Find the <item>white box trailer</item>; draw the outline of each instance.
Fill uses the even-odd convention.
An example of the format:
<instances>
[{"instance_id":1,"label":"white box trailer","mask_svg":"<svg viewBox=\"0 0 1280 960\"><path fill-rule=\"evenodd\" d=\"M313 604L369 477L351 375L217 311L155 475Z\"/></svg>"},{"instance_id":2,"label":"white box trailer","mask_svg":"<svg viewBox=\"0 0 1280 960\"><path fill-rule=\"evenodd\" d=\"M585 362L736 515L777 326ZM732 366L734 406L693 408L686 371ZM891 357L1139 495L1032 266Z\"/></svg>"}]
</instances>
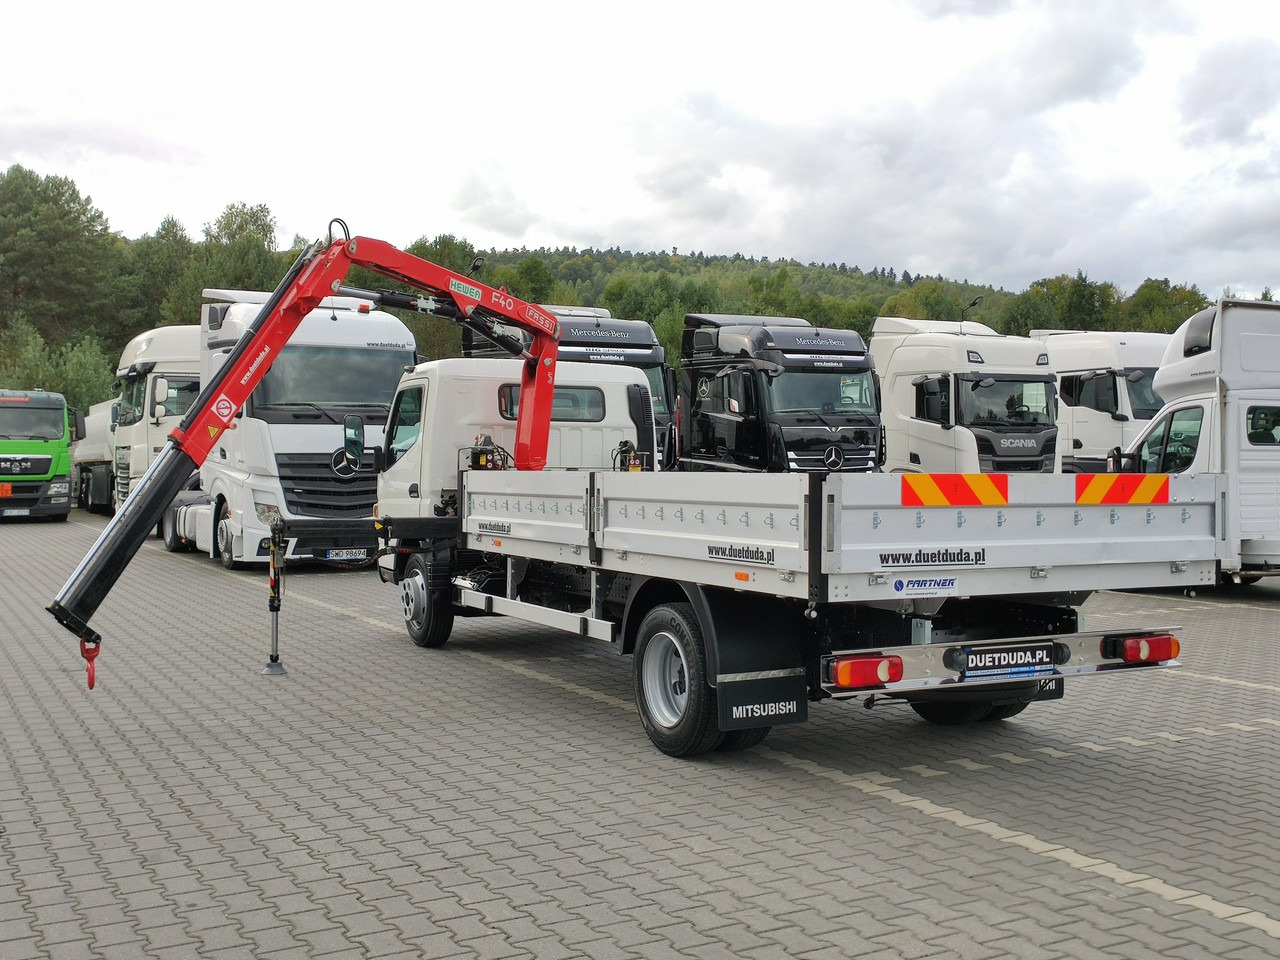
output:
<instances>
[{"instance_id":1,"label":"white box trailer","mask_svg":"<svg viewBox=\"0 0 1280 960\"><path fill-rule=\"evenodd\" d=\"M1216 531L1220 572L1224 580L1252 582L1262 576L1280 573L1280 302L1225 299L1187 319L1172 336L1154 380L1154 387L1166 403L1122 457L1124 470L1178 475L1213 474L1222 478Z\"/></svg>"},{"instance_id":2,"label":"white box trailer","mask_svg":"<svg viewBox=\"0 0 1280 960\"><path fill-rule=\"evenodd\" d=\"M1051 368L1058 378L1058 410L1059 444L1062 449L1062 469L1067 472L1105 472L1107 457L1116 446L1127 448L1164 403L1154 389L1154 377L1171 338L1170 334L1150 332L1031 330L1029 336L1046 344Z\"/></svg>"}]
</instances>

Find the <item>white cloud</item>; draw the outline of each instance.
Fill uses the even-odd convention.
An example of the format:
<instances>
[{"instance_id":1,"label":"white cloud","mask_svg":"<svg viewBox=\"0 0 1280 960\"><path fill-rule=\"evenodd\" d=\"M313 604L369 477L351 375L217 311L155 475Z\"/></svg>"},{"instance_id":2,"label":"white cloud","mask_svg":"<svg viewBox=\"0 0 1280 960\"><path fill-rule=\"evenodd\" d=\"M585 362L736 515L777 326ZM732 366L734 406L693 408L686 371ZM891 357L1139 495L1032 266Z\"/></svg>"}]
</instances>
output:
<instances>
[{"instance_id":1,"label":"white cloud","mask_svg":"<svg viewBox=\"0 0 1280 960\"><path fill-rule=\"evenodd\" d=\"M482 6L416 7L394 15L323 2L297 10L226 0L215 18L195 8L75 3L14 8L7 20L13 36L56 36L61 48L102 54L66 57L54 71L38 44L14 43L0 66L0 161L71 178L127 237L152 231L172 213L195 235L230 202L265 203L278 219L281 239L320 235L331 217L342 216L356 232L402 244L448 232L482 246L583 246L686 250L901 268L1021 289L1038 278L1079 270L1131 290L1148 275L1238 292L1280 286L1280 241L1267 226L1278 192L1280 131L1280 11L1241 0L1052 3L1035 0L921 0L909 5L872 0L857 5L652 2L642 13L571 2L549 9L496 0Z\"/></svg>"}]
</instances>

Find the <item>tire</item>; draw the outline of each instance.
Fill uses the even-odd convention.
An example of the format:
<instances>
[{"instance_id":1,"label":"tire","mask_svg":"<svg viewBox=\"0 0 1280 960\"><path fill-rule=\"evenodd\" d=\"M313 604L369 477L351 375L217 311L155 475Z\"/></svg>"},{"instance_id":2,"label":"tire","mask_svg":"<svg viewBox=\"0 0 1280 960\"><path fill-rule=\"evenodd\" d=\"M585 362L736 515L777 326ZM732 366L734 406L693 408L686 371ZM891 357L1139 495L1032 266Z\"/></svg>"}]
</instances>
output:
<instances>
[{"instance_id":1,"label":"tire","mask_svg":"<svg viewBox=\"0 0 1280 960\"><path fill-rule=\"evenodd\" d=\"M985 715L981 717L981 722L993 722L1007 720L1021 713L1029 706L1029 702L1016 702L994 705Z\"/></svg>"},{"instance_id":2,"label":"tire","mask_svg":"<svg viewBox=\"0 0 1280 960\"><path fill-rule=\"evenodd\" d=\"M755 746L763 742L771 731L771 726L734 730L725 732L717 749L722 752L728 752L744 750Z\"/></svg>"},{"instance_id":3,"label":"tire","mask_svg":"<svg viewBox=\"0 0 1280 960\"><path fill-rule=\"evenodd\" d=\"M229 519L230 513L226 501L219 501L215 526L215 552L225 569L230 570L238 569L240 565L234 558L234 539L231 532Z\"/></svg>"},{"instance_id":4,"label":"tire","mask_svg":"<svg viewBox=\"0 0 1280 960\"><path fill-rule=\"evenodd\" d=\"M707 683L706 660L701 629L691 604L682 602L657 606L646 615L640 625L634 659L634 694L642 723L649 738L660 751L672 757L688 757L705 753L719 746L725 735L719 730L716 691Z\"/></svg>"},{"instance_id":5,"label":"tire","mask_svg":"<svg viewBox=\"0 0 1280 960\"><path fill-rule=\"evenodd\" d=\"M89 511L89 497L90 475L85 473L81 473L78 480L76 506L80 509Z\"/></svg>"},{"instance_id":6,"label":"tire","mask_svg":"<svg viewBox=\"0 0 1280 960\"><path fill-rule=\"evenodd\" d=\"M176 516L167 510L160 522L161 536L165 549L170 553L183 552L186 548L186 544L178 535L176 527Z\"/></svg>"},{"instance_id":7,"label":"tire","mask_svg":"<svg viewBox=\"0 0 1280 960\"><path fill-rule=\"evenodd\" d=\"M946 726L968 725L982 720L995 709L991 701L983 700L950 701L946 700L911 701L910 706L921 718L932 724Z\"/></svg>"},{"instance_id":8,"label":"tire","mask_svg":"<svg viewBox=\"0 0 1280 960\"><path fill-rule=\"evenodd\" d=\"M453 606L447 591L428 589L427 566L422 554L415 554L410 557L401 583L402 607L406 628L413 643L420 648L438 648L446 643L451 633L454 619Z\"/></svg>"}]
</instances>

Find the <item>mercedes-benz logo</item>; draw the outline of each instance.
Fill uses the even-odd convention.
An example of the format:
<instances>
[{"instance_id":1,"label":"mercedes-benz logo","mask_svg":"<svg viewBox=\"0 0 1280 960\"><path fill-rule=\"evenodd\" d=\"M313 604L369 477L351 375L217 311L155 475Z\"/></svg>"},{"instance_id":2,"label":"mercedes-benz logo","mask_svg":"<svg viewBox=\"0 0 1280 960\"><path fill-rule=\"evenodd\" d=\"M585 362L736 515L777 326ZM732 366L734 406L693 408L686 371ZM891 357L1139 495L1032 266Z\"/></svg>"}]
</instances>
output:
<instances>
[{"instance_id":1,"label":"mercedes-benz logo","mask_svg":"<svg viewBox=\"0 0 1280 960\"><path fill-rule=\"evenodd\" d=\"M331 469L340 479L347 480L354 478L356 471L355 466L348 462L345 456L344 450L341 448L335 451L331 459Z\"/></svg>"},{"instance_id":2,"label":"mercedes-benz logo","mask_svg":"<svg viewBox=\"0 0 1280 960\"><path fill-rule=\"evenodd\" d=\"M840 447L833 445L826 449L823 455L822 461L825 467L829 470L837 470L842 467L844 460L844 454Z\"/></svg>"}]
</instances>

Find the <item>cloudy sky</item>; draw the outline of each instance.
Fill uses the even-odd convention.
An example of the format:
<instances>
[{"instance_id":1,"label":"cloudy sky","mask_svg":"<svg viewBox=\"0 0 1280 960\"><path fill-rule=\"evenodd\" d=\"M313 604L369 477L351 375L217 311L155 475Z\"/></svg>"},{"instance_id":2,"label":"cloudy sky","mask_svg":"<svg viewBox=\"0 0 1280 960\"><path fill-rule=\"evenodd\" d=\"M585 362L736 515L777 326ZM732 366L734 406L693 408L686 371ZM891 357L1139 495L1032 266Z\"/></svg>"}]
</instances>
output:
<instances>
[{"instance_id":1,"label":"cloudy sky","mask_svg":"<svg viewBox=\"0 0 1280 960\"><path fill-rule=\"evenodd\" d=\"M1130 292L1148 276L1197 285L1208 295L1280 289L1280 6L1253 0L947 0L825 2L469 3L400 5L220 1L215 5L46 2L5 7L5 57L0 63L0 170L14 164L71 179L127 238L154 232L165 216L176 216L195 238L229 203L266 204L277 218L280 242L323 236L330 218L342 217L356 233L403 244L451 233L480 248L557 246L689 251L887 267L1023 290L1034 279L1079 271Z\"/></svg>"}]
</instances>

